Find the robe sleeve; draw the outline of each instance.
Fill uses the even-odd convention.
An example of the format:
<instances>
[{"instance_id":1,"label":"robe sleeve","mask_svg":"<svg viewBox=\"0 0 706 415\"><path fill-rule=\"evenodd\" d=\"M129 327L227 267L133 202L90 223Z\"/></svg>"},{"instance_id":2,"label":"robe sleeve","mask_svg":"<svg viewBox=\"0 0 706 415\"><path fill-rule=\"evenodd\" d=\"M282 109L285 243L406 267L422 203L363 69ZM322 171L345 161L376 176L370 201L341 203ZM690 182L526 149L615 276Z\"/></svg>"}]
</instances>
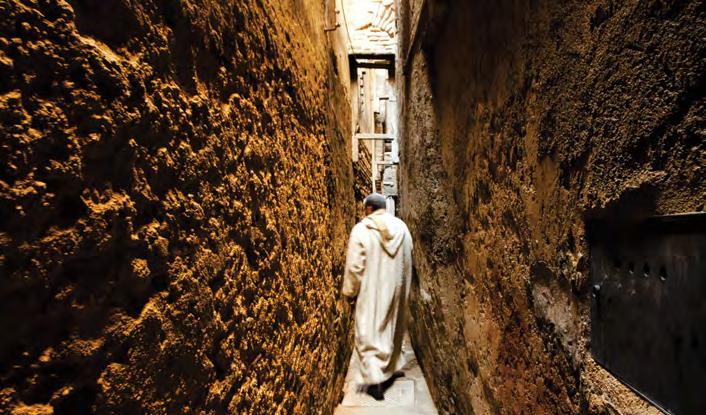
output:
<instances>
[{"instance_id":1,"label":"robe sleeve","mask_svg":"<svg viewBox=\"0 0 706 415\"><path fill-rule=\"evenodd\" d=\"M366 262L366 255L365 248L359 237L357 230L354 228L349 239L346 258L346 262L343 285L342 291L343 295L350 297L356 297L360 288L360 284L364 274Z\"/></svg>"}]
</instances>

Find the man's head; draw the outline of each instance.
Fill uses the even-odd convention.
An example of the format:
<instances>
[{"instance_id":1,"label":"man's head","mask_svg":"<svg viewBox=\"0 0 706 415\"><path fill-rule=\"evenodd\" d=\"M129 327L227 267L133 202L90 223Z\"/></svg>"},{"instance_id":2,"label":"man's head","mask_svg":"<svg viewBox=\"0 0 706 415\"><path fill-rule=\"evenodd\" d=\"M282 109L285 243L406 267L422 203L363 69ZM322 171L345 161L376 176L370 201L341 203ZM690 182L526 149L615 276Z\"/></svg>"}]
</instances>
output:
<instances>
[{"instance_id":1,"label":"man's head","mask_svg":"<svg viewBox=\"0 0 706 415\"><path fill-rule=\"evenodd\" d=\"M364 201L364 205L366 210L366 215L369 215L377 210L386 208L386 200L384 196L378 193L372 193L366 197Z\"/></svg>"}]
</instances>

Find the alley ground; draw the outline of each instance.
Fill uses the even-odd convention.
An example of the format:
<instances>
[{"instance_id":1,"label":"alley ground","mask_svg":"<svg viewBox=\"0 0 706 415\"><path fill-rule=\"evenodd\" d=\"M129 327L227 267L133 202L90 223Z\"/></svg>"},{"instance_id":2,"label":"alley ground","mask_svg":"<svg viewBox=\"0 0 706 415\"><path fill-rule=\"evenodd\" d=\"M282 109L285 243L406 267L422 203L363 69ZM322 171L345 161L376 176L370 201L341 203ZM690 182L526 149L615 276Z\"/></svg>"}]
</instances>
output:
<instances>
[{"instance_id":1,"label":"alley ground","mask_svg":"<svg viewBox=\"0 0 706 415\"><path fill-rule=\"evenodd\" d=\"M354 352L351 358L345 384L345 394L343 400L335 410L333 415L434 415L438 413L433 402L425 379L412 350L408 338L404 343L403 347L406 357L410 359L408 364L403 368L404 376L397 378L393 384L385 393L385 400L377 401L368 395L360 391L360 387L354 379L360 363Z\"/></svg>"}]
</instances>

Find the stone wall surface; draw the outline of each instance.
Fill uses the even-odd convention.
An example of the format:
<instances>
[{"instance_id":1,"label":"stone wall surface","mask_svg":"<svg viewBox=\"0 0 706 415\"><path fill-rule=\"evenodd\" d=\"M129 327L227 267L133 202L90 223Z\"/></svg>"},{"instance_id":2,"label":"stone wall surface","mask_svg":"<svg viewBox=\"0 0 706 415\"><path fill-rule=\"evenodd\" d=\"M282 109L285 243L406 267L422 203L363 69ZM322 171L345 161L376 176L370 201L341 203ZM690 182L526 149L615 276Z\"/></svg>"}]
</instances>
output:
<instances>
[{"instance_id":1,"label":"stone wall surface","mask_svg":"<svg viewBox=\"0 0 706 415\"><path fill-rule=\"evenodd\" d=\"M644 414L658 412L595 363L589 353L590 301L586 221L593 218L624 221L648 215L703 211L706 198L705 139L706 12L702 1L540 1L448 2L432 0L415 48L399 67L406 77L400 82L401 120L401 213L415 237L416 288L413 308L415 345L440 411L448 413ZM422 1L402 1L401 53L411 44L415 13L423 15Z\"/></svg>"},{"instance_id":2,"label":"stone wall surface","mask_svg":"<svg viewBox=\"0 0 706 415\"><path fill-rule=\"evenodd\" d=\"M0 0L0 225L0 414L223 414L328 413L337 401L349 355L349 309L338 297L346 237L354 216L349 140L351 111L333 63L321 1L113 0Z\"/></svg>"}]
</instances>

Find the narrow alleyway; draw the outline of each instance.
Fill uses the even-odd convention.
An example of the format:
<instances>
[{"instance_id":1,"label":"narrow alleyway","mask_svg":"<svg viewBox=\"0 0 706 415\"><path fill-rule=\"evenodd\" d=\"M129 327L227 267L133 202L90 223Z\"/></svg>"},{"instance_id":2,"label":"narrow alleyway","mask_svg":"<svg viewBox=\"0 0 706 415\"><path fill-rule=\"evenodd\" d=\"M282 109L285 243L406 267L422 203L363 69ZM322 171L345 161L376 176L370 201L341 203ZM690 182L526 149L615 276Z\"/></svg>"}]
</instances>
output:
<instances>
[{"instance_id":1,"label":"narrow alleyway","mask_svg":"<svg viewBox=\"0 0 706 415\"><path fill-rule=\"evenodd\" d=\"M388 199L388 212L396 214L399 207L398 181L399 153L397 87L395 77L397 48L397 12L395 2L375 0L339 0L335 2L337 23L340 30L334 35L340 44L338 63L348 63L347 71L351 76L350 82L352 130L351 158L358 184L355 198L360 201L370 192L379 192ZM419 366L410 341L407 337L404 345L406 358L409 362L403 370L404 376L397 378L387 390L383 401L377 401L365 393L365 388L359 375L360 363L355 352L351 356L343 389L344 393L342 401L334 411L335 415L411 414L431 415L437 412L423 374ZM340 71L345 72L345 64Z\"/></svg>"},{"instance_id":2,"label":"narrow alleyway","mask_svg":"<svg viewBox=\"0 0 706 415\"><path fill-rule=\"evenodd\" d=\"M706 414L706 261L706 8L701 0L478 1L465 0L0 0L0 415L221 415L644 414L697 415ZM363 197L374 192L384 195L387 211L407 223L414 246L405 264L412 264L408 333L402 349L409 362L378 402L365 393L354 345L354 302L341 296L348 236L364 215Z\"/></svg>"}]
</instances>

